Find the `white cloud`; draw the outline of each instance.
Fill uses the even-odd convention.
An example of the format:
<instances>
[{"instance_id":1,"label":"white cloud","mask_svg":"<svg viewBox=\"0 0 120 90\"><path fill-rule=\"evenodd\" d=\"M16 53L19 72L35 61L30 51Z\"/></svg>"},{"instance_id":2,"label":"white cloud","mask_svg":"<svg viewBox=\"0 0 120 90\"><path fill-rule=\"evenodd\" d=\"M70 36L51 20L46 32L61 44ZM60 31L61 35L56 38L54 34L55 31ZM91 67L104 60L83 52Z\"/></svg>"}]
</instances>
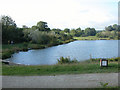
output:
<instances>
[{"instance_id":1,"label":"white cloud","mask_svg":"<svg viewBox=\"0 0 120 90\"><path fill-rule=\"evenodd\" d=\"M117 23L117 13L118 15L117 4L118 0L2 0L0 4L0 14L3 15L8 15L12 17L16 22L18 26L26 25L29 26L35 25L38 21L45 21L47 22L49 27L52 28L59 28L63 29L67 27L70 28L76 28L80 27L83 29L87 27L94 27L97 29L102 29L107 25Z\"/></svg>"}]
</instances>

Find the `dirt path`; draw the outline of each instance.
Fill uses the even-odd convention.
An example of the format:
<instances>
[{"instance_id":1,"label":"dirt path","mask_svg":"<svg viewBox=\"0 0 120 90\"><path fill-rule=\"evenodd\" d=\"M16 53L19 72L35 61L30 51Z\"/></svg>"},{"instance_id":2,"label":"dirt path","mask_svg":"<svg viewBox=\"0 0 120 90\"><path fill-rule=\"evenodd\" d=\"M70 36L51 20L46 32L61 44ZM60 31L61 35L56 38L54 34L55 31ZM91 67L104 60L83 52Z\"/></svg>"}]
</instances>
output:
<instances>
[{"instance_id":1,"label":"dirt path","mask_svg":"<svg viewBox=\"0 0 120 90\"><path fill-rule=\"evenodd\" d=\"M100 82L107 83L109 83L108 86L118 86L118 73L100 73L96 74L86 74L70 75L65 75L49 76L2 76L2 84L3 88L86 88L101 87Z\"/></svg>"}]
</instances>

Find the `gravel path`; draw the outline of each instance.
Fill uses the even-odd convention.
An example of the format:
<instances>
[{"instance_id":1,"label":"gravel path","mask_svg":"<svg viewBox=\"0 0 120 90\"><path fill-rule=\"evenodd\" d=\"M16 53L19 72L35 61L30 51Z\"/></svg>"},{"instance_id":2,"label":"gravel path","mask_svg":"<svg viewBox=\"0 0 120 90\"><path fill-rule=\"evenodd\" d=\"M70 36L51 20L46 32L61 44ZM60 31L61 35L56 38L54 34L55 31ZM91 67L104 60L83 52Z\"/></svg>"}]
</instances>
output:
<instances>
[{"instance_id":1,"label":"gravel path","mask_svg":"<svg viewBox=\"0 0 120 90\"><path fill-rule=\"evenodd\" d=\"M69 75L65 75L49 76L2 76L2 87L5 88L86 88L101 87L100 82L107 83L109 83L108 86L118 86L118 73L98 73L94 74L85 74Z\"/></svg>"}]
</instances>

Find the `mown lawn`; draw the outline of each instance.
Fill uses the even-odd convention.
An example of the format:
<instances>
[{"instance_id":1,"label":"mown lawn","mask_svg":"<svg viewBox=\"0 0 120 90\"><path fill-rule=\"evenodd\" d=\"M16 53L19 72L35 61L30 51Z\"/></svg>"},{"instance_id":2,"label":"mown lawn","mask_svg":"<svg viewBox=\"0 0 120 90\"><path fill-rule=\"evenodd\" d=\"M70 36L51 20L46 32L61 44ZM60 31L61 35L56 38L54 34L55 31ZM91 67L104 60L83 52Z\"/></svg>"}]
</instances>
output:
<instances>
[{"instance_id":1,"label":"mown lawn","mask_svg":"<svg viewBox=\"0 0 120 90\"><path fill-rule=\"evenodd\" d=\"M79 62L81 63L73 64L65 64L49 65L45 65L29 66L17 66L3 65L2 68L2 75L18 75L22 76L21 75L25 76L36 75L52 75L67 74L77 74L92 73L117 73L118 71L118 62L110 62L108 67L100 67L99 62Z\"/></svg>"}]
</instances>

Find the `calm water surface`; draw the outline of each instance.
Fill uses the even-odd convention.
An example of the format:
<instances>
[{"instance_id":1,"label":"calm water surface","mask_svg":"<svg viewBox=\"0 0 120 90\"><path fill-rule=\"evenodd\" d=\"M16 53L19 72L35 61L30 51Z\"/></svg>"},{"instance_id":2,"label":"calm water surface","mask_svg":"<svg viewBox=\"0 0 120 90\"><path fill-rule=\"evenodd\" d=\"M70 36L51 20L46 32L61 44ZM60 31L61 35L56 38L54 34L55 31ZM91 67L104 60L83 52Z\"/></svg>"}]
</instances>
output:
<instances>
[{"instance_id":1,"label":"calm water surface","mask_svg":"<svg viewBox=\"0 0 120 90\"><path fill-rule=\"evenodd\" d=\"M76 58L77 60L82 61L89 59L91 54L92 58L105 58L118 57L118 40L96 40L94 41L76 41L66 44L55 46L44 49L34 50L30 50L26 52L21 52L13 54L11 58L9 59L11 62L24 64L35 65L47 65L56 64L57 62L57 58L58 60L61 56L65 57L69 57L68 56L72 59Z\"/></svg>"}]
</instances>

